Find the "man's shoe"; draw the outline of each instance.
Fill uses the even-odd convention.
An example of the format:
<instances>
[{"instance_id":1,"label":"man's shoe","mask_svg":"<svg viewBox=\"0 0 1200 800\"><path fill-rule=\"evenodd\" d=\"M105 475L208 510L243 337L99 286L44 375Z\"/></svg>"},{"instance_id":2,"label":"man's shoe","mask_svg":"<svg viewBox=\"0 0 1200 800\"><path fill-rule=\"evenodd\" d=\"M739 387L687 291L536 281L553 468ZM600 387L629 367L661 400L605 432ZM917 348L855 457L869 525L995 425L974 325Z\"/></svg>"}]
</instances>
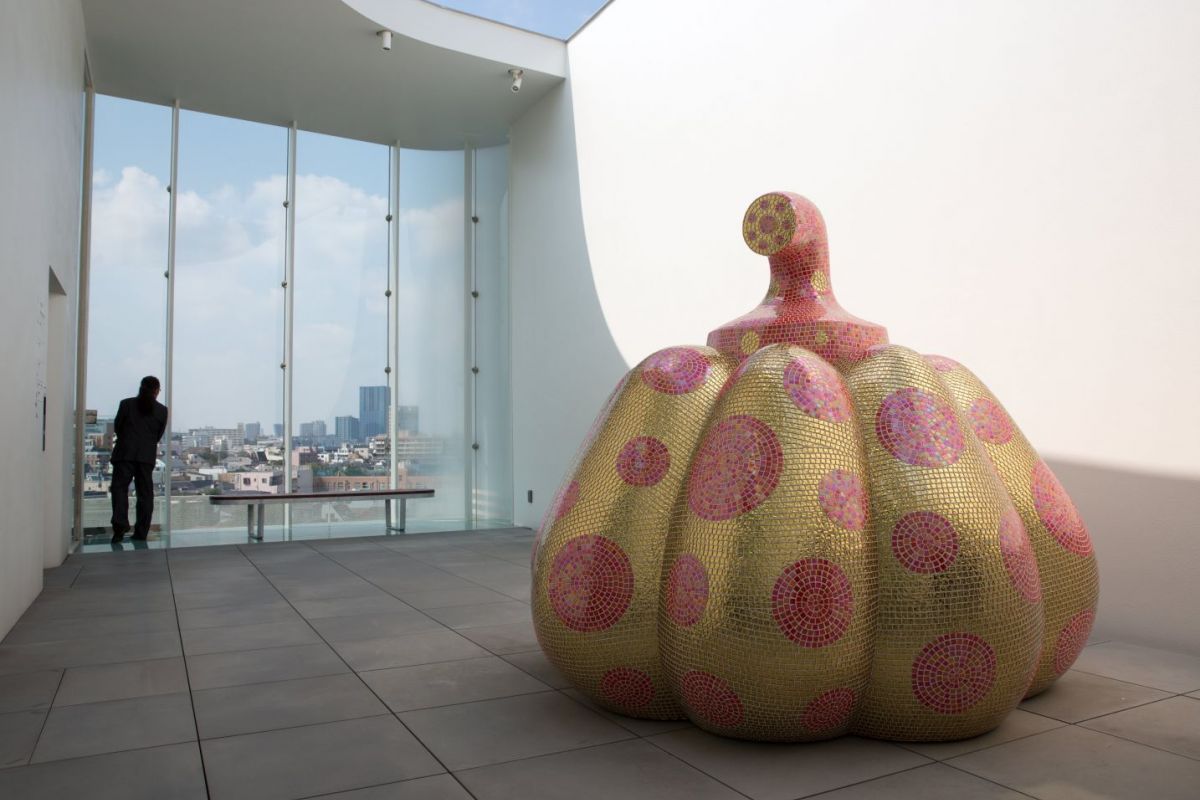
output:
<instances>
[{"instance_id":1,"label":"man's shoe","mask_svg":"<svg viewBox=\"0 0 1200 800\"><path fill-rule=\"evenodd\" d=\"M116 545L122 544L124 539L124 534L114 534L112 538L110 543Z\"/></svg>"}]
</instances>

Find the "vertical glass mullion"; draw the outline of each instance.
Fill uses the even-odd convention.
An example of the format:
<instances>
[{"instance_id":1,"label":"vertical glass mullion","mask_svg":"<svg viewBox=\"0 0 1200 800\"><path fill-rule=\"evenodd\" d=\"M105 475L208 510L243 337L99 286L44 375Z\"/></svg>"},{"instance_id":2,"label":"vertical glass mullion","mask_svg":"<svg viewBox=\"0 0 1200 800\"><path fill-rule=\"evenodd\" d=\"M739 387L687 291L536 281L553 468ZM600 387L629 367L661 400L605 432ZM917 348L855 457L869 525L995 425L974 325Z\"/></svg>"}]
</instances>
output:
<instances>
[{"instance_id":1,"label":"vertical glass mullion","mask_svg":"<svg viewBox=\"0 0 1200 800\"><path fill-rule=\"evenodd\" d=\"M478 222L475 149L469 141L464 147L464 260L466 292L464 310L464 348L466 361L464 403L465 424L464 439L466 445L465 460L465 521L468 528L475 528L477 521L478 458L480 445L478 440L477 419L478 371L476 329L476 308L478 297L476 262L476 227Z\"/></svg>"},{"instance_id":2,"label":"vertical glass mullion","mask_svg":"<svg viewBox=\"0 0 1200 800\"><path fill-rule=\"evenodd\" d=\"M174 348L174 312L175 278L178 160L180 106L177 98L172 105L170 164L168 187L168 230L166 280L166 299L164 357L164 382L166 405L173 406ZM169 547L171 531L171 486L173 455L172 451L173 421L169 414L166 436L166 459L164 464L163 487L164 496L163 511L163 528L167 546Z\"/></svg>"},{"instance_id":3,"label":"vertical glass mullion","mask_svg":"<svg viewBox=\"0 0 1200 800\"><path fill-rule=\"evenodd\" d=\"M388 345L387 372L389 389L390 419L388 429L390 457L389 469L390 475L389 483L392 489L399 488L398 420L399 414L399 302L399 232L400 224L399 205L400 145L397 141L389 149L389 196L387 220L388 224L388 285L387 293L388 325Z\"/></svg>"},{"instance_id":4,"label":"vertical glass mullion","mask_svg":"<svg viewBox=\"0 0 1200 800\"><path fill-rule=\"evenodd\" d=\"M285 208L284 293L284 358L281 366L284 372L283 398L284 454L284 493L289 494L293 492L291 463L292 453L293 407L294 315L295 198L296 190L296 151L297 129L294 120L288 129L288 140ZM292 517L290 503L284 503L284 538L290 538Z\"/></svg>"}]
</instances>

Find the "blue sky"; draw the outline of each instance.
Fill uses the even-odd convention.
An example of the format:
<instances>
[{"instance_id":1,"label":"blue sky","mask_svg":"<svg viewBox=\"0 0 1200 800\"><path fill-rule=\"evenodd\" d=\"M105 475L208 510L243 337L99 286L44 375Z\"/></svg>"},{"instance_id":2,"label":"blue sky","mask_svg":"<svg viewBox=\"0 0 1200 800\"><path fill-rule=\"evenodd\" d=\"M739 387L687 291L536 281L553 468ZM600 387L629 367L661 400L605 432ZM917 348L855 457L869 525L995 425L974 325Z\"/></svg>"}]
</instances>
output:
<instances>
[{"instance_id":1,"label":"blue sky","mask_svg":"<svg viewBox=\"0 0 1200 800\"><path fill-rule=\"evenodd\" d=\"M436 4L558 38L567 39L576 31L597 11L605 4L605 0L435 0Z\"/></svg>"}]
</instances>

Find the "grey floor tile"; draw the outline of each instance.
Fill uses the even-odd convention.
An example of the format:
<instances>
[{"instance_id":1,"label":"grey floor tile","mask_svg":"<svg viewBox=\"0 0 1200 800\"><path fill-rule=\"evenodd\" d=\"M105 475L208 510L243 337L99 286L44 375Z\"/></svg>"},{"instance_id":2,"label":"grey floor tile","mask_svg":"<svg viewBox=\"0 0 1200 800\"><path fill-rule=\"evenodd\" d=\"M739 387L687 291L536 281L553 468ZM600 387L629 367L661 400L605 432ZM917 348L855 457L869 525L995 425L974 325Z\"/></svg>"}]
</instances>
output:
<instances>
[{"instance_id":1,"label":"grey floor tile","mask_svg":"<svg viewBox=\"0 0 1200 800\"><path fill-rule=\"evenodd\" d=\"M53 708L50 713L33 757L33 761L41 762L177 743L196 739L195 727L190 698L187 693L182 693Z\"/></svg>"},{"instance_id":2,"label":"grey floor tile","mask_svg":"<svg viewBox=\"0 0 1200 800\"><path fill-rule=\"evenodd\" d=\"M503 625L477 627L461 630L462 634L494 654L501 655L531 651L540 649L531 620Z\"/></svg>"},{"instance_id":3,"label":"grey floor tile","mask_svg":"<svg viewBox=\"0 0 1200 800\"><path fill-rule=\"evenodd\" d=\"M285 600L280 598L274 601L236 606L224 606L183 610L179 611L179 627L184 630L257 624L299 621L300 617Z\"/></svg>"},{"instance_id":4,"label":"grey floor tile","mask_svg":"<svg viewBox=\"0 0 1200 800\"><path fill-rule=\"evenodd\" d=\"M1020 704L1020 709L1067 722L1077 722L1168 697L1169 693L1092 674L1071 670L1062 676L1046 691Z\"/></svg>"},{"instance_id":5,"label":"grey floor tile","mask_svg":"<svg viewBox=\"0 0 1200 800\"><path fill-rule=\"evenodd\" d=\"M512 600L507 596L483 587L469 587L460 589L436 589L420 591L404 592L398 595L402 600L415 608L422 610L497 602L508 602Z\"/></svg>"},{"instance_id":6,"label":"grey floor tile","mask_svg":"<svg viewBox=\"0 0 1200 800\"><path fill-rule=\"evenodd\" d=\"M306 622L302 621L260 624L217 628L207 628L182 631L184 651L187 655L195 655L319 643L321 639Z\"/></svg>"},{"instance_id":7,"label":"grey floor tile","mask_svg":"<svg viewBox=\"0 0 1200 800\"><path fill-rule=\"evenodd\" d=\"M18 800L71 800L76 797L91 800L206 800L207 796L199 749L195 742L155 748L122 752L41 764L0 771L0 797Z\"/></svg>"},{"instance_id":8,"label":"grey floor tile","mask_svg":"<svg viewBox=\"0 0 1200 800\"><path fill-rule=\"evenodd\" d=\"M376 593L355 597L295 601L296 611L309 620L331 617L396 613L410 611L412 607L382 591Z\"/></svg>"},{"instance_id":9,"label":"grey floor tile","mask_svg":"<svg viewBox=\"0 0 1200 800\"><path fill-rule=\"evenodd\" d=\"M431 609L426 613L444 625L453 629L461 629L513 624L521 622L531 618L531 610L529 605L516 601L509 601Z\"/></svg>"},{"instance_id":10,"label":"grey floor tile","mask_svg":"<svg viewBox=\"0 0 1200 800\"><path fill-rule=\"evenodd\" d=\"M32 755L47 714L45 711L23 711L10 713L0 714L0 769L26 764Z\"/></svg>"},{"instance_id":11,"label":"grey floor tile","mask_svg":"<svg viewBox=\"0 0 1200 800\"><path fill-rule=\"evenodd\" d=\"M786 800L846 786L928 763L927 758L888 743L851 737L845 737L823 742L791 745L750 742L718 737L693 728L664 734L646 739L712 777L756 800Z\"/></svg>"},{"instance_id":12,"label":"grey floor tile","mask_svg":"<svg viewBox=\"0 0 1200 800\"><path fill-rule=\"evenodd\" d=\"M129 634L156 633L175 631L177 627L174 610L162 612L137 613L106 617L72 618L43 622L21 623L14 627L4 640L4 644L28 644Z\"/></svg>"},{"instance_id":13,"label":"grey floor tile","mask_svg":"<svg viewBox=\"0 0 1200 800\"><path fill-rule=\"evenodd\" d=\"M608 800L613 797L628 800L738 800L743 796L656 748L642 741L627 741L468 770L456 774L475 797L481 800Z\"/></svg>"},{"instance_id":14,"label":"grey floor tile","mask_svg":"<svg viewBox=\"0 0 1200 800\"><path fill-rule=\"evenodd\" d=\"M442 629L441 625L422 613L413 609L385 614L367 614L343 617L322 618L311 620L311 624L329 643L334 644L363 640L376 639Z\"/></svg>"},{"instance_id":15,"label":"grey floor tile","mask_svg":"<svg viewBox=\"0 0 1200 800\"><path fill-rule=\"evenodd\" d=\"M305 600L328 599L375 595L380 589L367 581L350 575L346 572L347 577L343 577L314 581L310 577L300 578L273 578L272 581L278 590L293 603Z\"/></svg>"},{"instance_id":16,"label":"grey floor tile","mask_svg":"<svg viewBox=\"0 0 1200 800\"><path fill-rule=\"evenodd\" d=\"M634 718L602 709L580 691L571 688L562 691L563 695L574 701L603 716L618 725L641 737L648 737L672 731L685 729L693 727L691 722L685 719L679 720L654 720Z\"/></svg>"},{"instance_id":17,"label":"grey floor tile","mask_svg":"<svg viewBox=\"0 0 1200 800\"><path fill-rule=\"evenodd\" d=\"M182 657L177 658L88 666L71 668L66 671L60 688L55 698L55 707L182 692L187 692L189 687Z\"/></svg>"},{"instance_id":18,"label":"grey floor tile","mask_svg":"<svg viewBox=\"0 0 1200 800\"><path fill-rule=\"evenodd\" d=\"M546 684L556 689L569 688L573 685L554 665L550 663L541 650L503 655L504 659Z\"/></svg>"},{"instance_id":19,"label":"grey floor tile","mask_svg":"<svg viewBox=\"0 0 1200 800\"><path fill-rule=\"evenodd\" d=\"M947 762L953 766L1044 800L1114 800L1118 798L1166 800L1195 800L1200 782L1200 762L1076 726L1065 726L1048 732L965 755Z\"/></svg>"},{"instance_id":20,"label":"grey floor tile","mask_svg":"<svg viewBox=\"0 0 1200 800\"><path fill-rule=\"evenodd\" d=\"M631 737L630 733L556 692L549 692L407 712L400 715L401 719L436 756L452 771L465 769L615 741Z\"/></svg>"},{"instance_id":21,"label":"grey floor tile","mask_svg":"<svg viewBox=\"0 0 1200 800\"><path fill-rule=\"evenodd\" d=\"M179 611L230 606L242 606L275 603L280 599L280 593L266 583L245 588L233 589L217 588L185 593L175 594L175 604Z\"/></svg>"},{"instance_id":22,"label":"grey floor tile","mask_svg":"<svg viewBox=\"0 0 1200 800\"><path fill-rule=\"evenodd\" d=\"M480 588L478 584L436 569L430 566L424 566L421 570L412 574L399 574L395 571L385 571L371 575L372 582L381 589L398 597L419 592L436 590L461 591Z\"/></svg>"},{"instance_id":23,"label":"grey floor tile","mask_svg":"<svg viewBox=\"0 0 1200 800\"><path fill-rule=\"evenodd\" d=\"M180 642L178 632L162 633L130 634L23 645L0 645L0 675L66 667L174 657L180 655Z\"/></svg>"},{"instance_id":24,"label":"grey floor tile","mask_svg":"<svg viewBox=\"0 0 1200 800\"><path fill-rule=\"evenodd\" d=\"M448 774L442 774L374 787L320 796L320 800L474 800L471 796L454 777Z\"/></svg>"},{"instance_id":25,"label":"grey floor tile","mask_svg":"<svg viewBox=\"0 0 1200 800\"><path fill-rule=\"evenodd\" d=\"M999 727L988 733L965 740L948 742L914 743L904 742L901 746L937 760L946 760L960 755L1039 733L1061 726L1063 722L1016 708L1004 720Z\"/></svg>"},{"instance_id":26,"label":"grey floor tile","mask_svg":"<svg viewBox=\"0 0 1200 800\"><path fill-rule=\"evenodd\" d=\"M1028 796L1007 788L942 764L930 764L819 795L820 800L1023 800Z\"/></svg>"},{"instance_id":27,"label":"grey floor tile","mask_svg":"<svg viewBox=\"0 0 1200 800\"><path fill-rule=\"evenodd\" d=\"M497 657L490 657L363 672L360 677L396 712L545 691L550 687Z\"/></svg>"},{"instance_id":28,"label":"grey floor tile","mask_svg":"<svg viewBox=\"0 0 1200 800\"><path fill-rule=\"evenodd\" d=\"M393 716L388 715L203 741L202 746L212 800L290 800L395 782L444 772L441 766Z\"/></svg>"},{"instance_id":29,"label":"grey floor tile","mask_svg":"<svg viewBox=\"0 0 1200 800\"><path fill-rule=\"evenodd\" d=\"M336 644L335 649L354 670L361 671L424 664L488 656L488 652L453 631L443 629L433 631L385 638L354 641Z\"/></svg>"},{"instance_id":30,"label":"grey floor tile","mask_svg":"<svg viewBox=\"0 0 1200 800\"><path fill-rule=\"evenodd\" d=\"M345 673L349 671L344 661L325 643L307 645L227 652L186 657L192 691L215 688Z\"/></svg>"},{"instance_id":31,"label":"grey floor tile","mask_svg":"<svg viewBox=\"0 0 1200 800\"><path fill-rule=\"evenodd\" d=\"M1184 693L1200 690L1200 657L1192 656L1113 641L1086 647L1074 665L1074 669L1175 693Z\"/></svg>"},{"instance_id":32,"label":"grey floor tile","mask_svg":"<svg viewBox=\"0 0 1200 800\"><path fill-rule=\"evenodd\" d=\"M43 670L41 671L9 675L0 680L0 713L8 713L20 711L47 710L53 700L62 678L63 670Z\"/></svg>"},{"instance_id":33,"label":"grey floor tile","mask_svg":"<svg viewBox=\"0 0 1200 800\"><path fill-rule=\"evenodd\" d=\"M354 674L345 674L195 691L193 697L196 721L201 739L206 739L384 714L388 710Z\"/></svg>"},{"instance_id":34,"label":"grey floor tile","mask_svg":"<svg viewBox=\"0 0 1200 800\"><path fill-rule=\"evenodd\" d=\"M1085 727L1124 738L1200 760L1200 700L1189 697L1175 697L1147 705L1098 718L1082 723Z\"/></svg>"}]
</instances>

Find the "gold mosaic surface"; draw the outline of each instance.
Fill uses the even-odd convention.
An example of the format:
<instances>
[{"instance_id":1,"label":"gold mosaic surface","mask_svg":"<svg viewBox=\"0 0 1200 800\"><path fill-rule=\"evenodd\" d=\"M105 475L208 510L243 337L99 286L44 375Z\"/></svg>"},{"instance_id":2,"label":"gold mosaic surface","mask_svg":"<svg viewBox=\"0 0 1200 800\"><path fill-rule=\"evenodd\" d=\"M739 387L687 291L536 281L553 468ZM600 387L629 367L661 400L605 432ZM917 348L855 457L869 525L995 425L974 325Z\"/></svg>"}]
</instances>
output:
<instances>
[{"instance_id":1,"label":"gold mosaic surface","mask_svg":"<svg viewBox=\"0 0 1200 800\"><path fill-rule=\"evenodd\" d=\"M774 193L754 201L742 225L748 245L771 261L771 288L761 308L710 335L719 347L673 347L651 355L623 379L602 411L534 541L533 614L538 637L548 657L579 689L603 707L632 716L661 719L687 718L715 733L747 739L789 741L827 739L847 732L898 740L933 741L970 737L993 729L1024 695L1042 690L1069 666L1086 640L1094 617L1097 572L1086 529L1064 491L986 388L958 363L887 344L884 329L846 314L831 295L824 223L814 205L794 194Z\"/></svg>"}]
</instances>

